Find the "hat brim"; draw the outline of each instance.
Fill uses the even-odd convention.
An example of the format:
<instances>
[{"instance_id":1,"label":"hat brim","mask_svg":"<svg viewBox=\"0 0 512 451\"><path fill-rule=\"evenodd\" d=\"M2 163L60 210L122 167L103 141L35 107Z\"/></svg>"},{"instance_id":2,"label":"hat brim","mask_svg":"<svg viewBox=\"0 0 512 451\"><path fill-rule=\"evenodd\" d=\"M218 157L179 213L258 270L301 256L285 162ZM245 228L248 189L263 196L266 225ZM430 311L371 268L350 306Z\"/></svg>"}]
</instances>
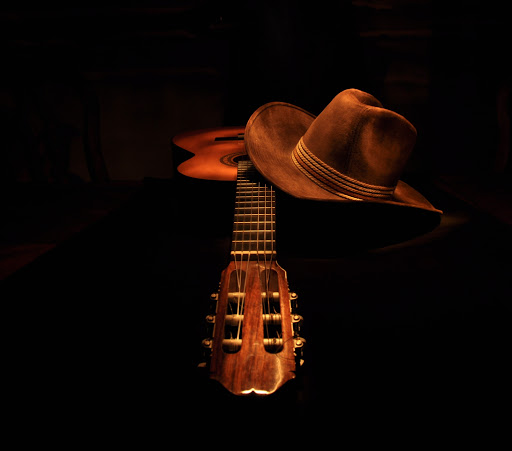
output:
<instances>
[{"instance_id":1,"label":"hat brim","mask_svg":"<svg viewBox=\"0 0 512 451\"><path fill-rule=\"evenodd\" d=\"M303 136L314 120L316 116L303 109L291 104L280 102L273 102L264 105L253 113L246 126L244 139L247 153L256 168L271 184L294 197L301 199L340 202L365 202L400 206L420 209L439 214L443 213L434 207L424 196L403 181L399 181L392 196L386 199L364 198L347 191L347 198L337 195L325 190L311 180L296 167L292 159L292 153L299 140Z\"/></svg>"}]
</instances>

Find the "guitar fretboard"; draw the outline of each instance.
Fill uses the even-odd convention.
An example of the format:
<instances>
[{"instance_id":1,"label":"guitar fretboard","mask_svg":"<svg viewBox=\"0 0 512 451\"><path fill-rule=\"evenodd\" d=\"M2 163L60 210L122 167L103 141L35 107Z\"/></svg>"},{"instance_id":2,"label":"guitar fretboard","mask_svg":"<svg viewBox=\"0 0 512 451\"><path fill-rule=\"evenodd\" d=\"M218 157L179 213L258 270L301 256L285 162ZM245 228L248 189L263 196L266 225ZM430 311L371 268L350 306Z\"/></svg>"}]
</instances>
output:
<instances>
[{"instance_id":1,"label":"guitar fretboard","mask_svg":"<svg viewBox=\"0 0 512 451\"><path fill-rule=\"evenodd\" d=\"M238 161L237 185L231 253L233 259L253 260L275 258L275 194L274 189L263 181L249 160Z\"/></svg>"}]
</instances>

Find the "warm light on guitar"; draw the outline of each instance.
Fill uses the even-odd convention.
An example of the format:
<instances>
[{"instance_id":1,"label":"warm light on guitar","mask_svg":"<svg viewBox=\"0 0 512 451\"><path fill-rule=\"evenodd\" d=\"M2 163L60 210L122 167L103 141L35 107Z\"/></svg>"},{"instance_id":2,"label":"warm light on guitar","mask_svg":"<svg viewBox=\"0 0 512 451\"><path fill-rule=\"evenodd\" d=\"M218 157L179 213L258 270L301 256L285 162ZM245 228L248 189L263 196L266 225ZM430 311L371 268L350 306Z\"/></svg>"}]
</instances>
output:
<instances>
[{"instance_id":1,"label":"warm light on guitar","mask_svg":"<svg viewBox=\"0 0 512 451\"><path fill-rule=\"evenodd\" d=\"M276 262L276 205L274 188L262 179L246 156L243 139L244 127L228 127L186 133L173 138L175 144L194 153L194 157L178 166L179 172L190 177L214 180L236 180L236 194L230 263L222 273L218 292L211 294L212 312L205 318L211 327L211 337L202 341L209 354L208 366L210 378L218 381L231 392L237 395L255 394L260 395L271 394L288 381L294 378L296 369L302 362L302 348L305 341L299 334L302 318L296 311L297 295L289 291L286 273Z\"/></svg>"}]
</instances>

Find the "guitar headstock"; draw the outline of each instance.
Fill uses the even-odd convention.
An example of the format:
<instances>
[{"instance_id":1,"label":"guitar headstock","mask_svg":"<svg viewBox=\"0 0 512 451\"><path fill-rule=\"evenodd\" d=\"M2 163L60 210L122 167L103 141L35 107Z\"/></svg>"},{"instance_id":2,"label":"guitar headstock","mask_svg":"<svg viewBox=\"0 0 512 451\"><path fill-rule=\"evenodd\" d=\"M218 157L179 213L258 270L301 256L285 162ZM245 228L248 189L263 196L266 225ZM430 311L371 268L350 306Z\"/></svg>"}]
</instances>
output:
<instances>
[{"instance_id":1,"label":"guitar headstock","mask_svg":"<svg viewBox=\"0 0 512 451\"><path fill-rule=\"evenodd\" d=\"M219 291L212 294L212 311L206 318L212 334L211 338L203 340L209 359L210 377L218 381L233 394L242 395L254 393L264 395L272 393L289 380L294 378L296 369L302 362L302 351L305 340L299 336L302 318L297 312L297 295L289 291L285 272L275 261L270 264L249 260L242 265L232 261L222 274Z\"/></svg>"}]
</instances>

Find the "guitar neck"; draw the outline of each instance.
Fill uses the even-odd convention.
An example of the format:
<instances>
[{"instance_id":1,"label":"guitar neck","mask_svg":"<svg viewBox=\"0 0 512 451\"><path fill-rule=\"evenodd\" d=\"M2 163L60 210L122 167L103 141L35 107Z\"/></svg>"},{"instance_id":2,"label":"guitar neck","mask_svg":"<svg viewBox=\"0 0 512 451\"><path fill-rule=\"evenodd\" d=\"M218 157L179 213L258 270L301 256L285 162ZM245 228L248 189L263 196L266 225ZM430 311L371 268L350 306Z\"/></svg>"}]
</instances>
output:
<instances>
[{"instance_id":1,"label":"guitar neck","mask_svg":"<svg viewBox=\"0 0 512 451\"><path fill-rule=\"evenodd\" d=\"M297 295L289 291L286 271L276 262L276 240L275 191L257 172L249 159L243 159L235 163L236 159L247 158L243 139L245 127L224 127L219 129L186 133L172 140L175 144L194 153L194 157L182 163L178 169L181 174L209 180L235 180L235 173L237 181L231 253L231 261L222 272L218 290L211 295L211 313L206 317L209 333L203 343L208 361L203 366L208 368L210 378L217 381L234 395L267 395L274 392L288 381L296 377L297 368L302 362L302 348L305 342L299 334L302 317L295 312Z\"/></svg>"},{"instance_id":2,"label":"guitar neck","mask_svg":"<svg viewBox=\"0 0 512 451\"><path fill-rule=\"evenodd\" d=\"M231 254L231 259L238 260L266 261L276 257L275 234L275 192L272 186L266 184L261 178L249 160L238 161L237 184Z\"/></svg>"}]
</instances>

